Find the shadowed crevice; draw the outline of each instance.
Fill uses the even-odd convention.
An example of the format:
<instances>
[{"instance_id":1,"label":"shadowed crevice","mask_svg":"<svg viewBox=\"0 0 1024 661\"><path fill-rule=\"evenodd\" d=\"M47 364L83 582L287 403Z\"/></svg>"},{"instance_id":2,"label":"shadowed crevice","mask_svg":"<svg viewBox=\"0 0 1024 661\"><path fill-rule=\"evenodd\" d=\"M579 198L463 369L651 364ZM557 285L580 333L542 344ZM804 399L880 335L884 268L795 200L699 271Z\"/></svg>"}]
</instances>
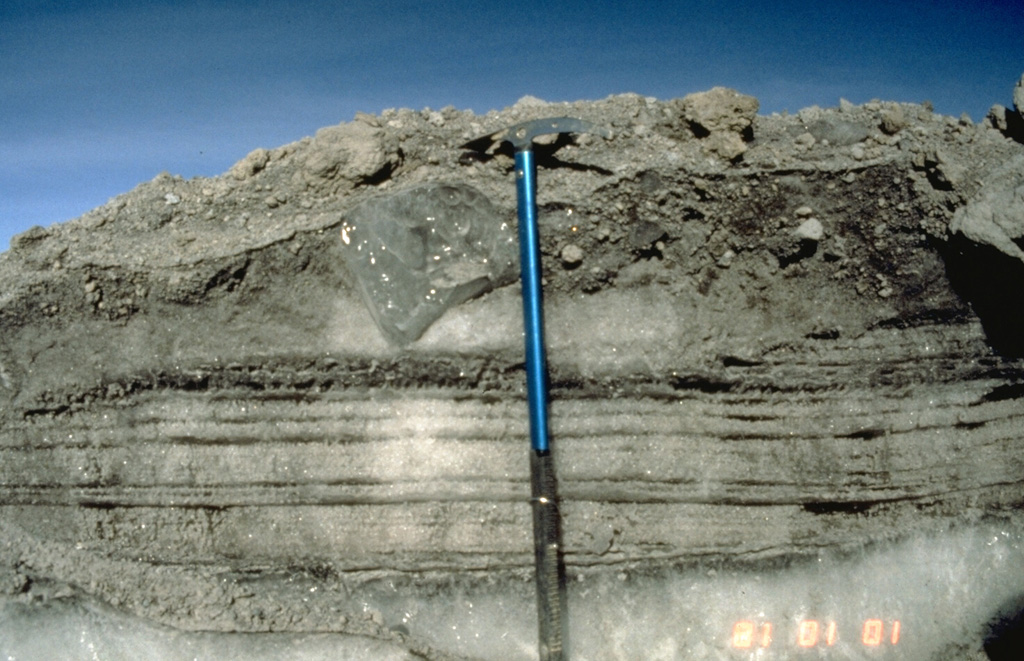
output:
<instances>
[{"instance_id":1,"label":"shadowed crevice","mask_svg":"<svg viewBox=\"0 0 1024 661\"><path fill-rule=\"evenodd\" d=\"M960 235L955 235L942 250L950 282L957 294L971 305L981 322L990 345L1003 356L1010 358L1024 357L1024 263L990 246L978 244Z\"/></svg>"}]
</instances>

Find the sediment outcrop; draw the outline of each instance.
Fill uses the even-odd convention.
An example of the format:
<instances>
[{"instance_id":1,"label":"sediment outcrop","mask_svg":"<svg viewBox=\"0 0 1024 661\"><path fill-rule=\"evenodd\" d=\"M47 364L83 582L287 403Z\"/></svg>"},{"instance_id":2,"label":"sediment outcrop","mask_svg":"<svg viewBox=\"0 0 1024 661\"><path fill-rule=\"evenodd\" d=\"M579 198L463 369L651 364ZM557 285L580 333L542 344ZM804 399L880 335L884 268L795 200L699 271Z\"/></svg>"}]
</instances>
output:
<instances>
[{"instance_id":1,"label":"sediment outcrop","mask_svg":"<svg viewBox=\"0 0 1024 661\"><path fill-rule=\"evenodd\" d=\"M556 447L569 573L620 572L704 561L759 562L863 545L990 518L1016 520L1024 500L1024 315L1024 149L1006 125L940 116L921 105L879 102L756 117L756 99L718 89L672 102L627 95L590 103L548 104L528 100L500 112L389 110L329 128L288 146L253 151L221 177L186 180L165 173L72 222L20 234L0 260L0 560L8 594L54 582L175 628L232 631L341 631L380 638L431 659L449 654L375 618L340 610L332 596L388 579L414 592L447 580L519 580L532 569L519 292L507 279L472 276L473 290L409 337L385 336L359 292L340 233L353 208L427 184L469 187L496 208L494 222L515 226L513 159L507 146L480 155L459 146L526 118L571 114L612 129L611 139L582 135L538 145L540 220Z\"/></svg>"}]
</instances>

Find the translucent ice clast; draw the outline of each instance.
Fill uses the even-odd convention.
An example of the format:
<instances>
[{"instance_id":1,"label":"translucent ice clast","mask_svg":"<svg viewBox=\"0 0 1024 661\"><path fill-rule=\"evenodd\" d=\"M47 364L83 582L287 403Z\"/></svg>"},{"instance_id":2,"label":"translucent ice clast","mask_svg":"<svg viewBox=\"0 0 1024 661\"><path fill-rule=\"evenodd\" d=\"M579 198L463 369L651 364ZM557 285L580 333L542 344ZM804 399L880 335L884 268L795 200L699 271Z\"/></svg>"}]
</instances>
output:
<instances>
[{"instance_id":1,"label":"translucent ice clast","mask_svg":"<svg viewBox=\"0 0 1024 661\"><path fill-rule=\"evenodd\" d=\"M515 229L503 220L499 211L482 192L466 185L430 183L376 197L355 207L345 214L341 232L344 260L376 322L387 338L402 345L414 341L449 308L514 279L517 254Z\"/></svg>"}]
</instances>

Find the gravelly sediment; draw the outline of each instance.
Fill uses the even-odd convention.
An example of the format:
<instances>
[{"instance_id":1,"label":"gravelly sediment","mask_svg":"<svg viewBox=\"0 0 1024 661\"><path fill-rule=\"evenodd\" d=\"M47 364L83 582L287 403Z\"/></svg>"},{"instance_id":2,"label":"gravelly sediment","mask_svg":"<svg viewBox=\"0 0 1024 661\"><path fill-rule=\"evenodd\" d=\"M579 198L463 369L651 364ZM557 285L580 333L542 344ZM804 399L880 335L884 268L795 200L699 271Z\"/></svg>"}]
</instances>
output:
<instances>
[{"instance_id":1,"label":"gravelly sediment","mask_svg":"<svg viewBox=\"0 0 1024 661\"><path fill-rule=\"evenodd\" d=\"M28 592L33 582L59 582L139 615L185 629L335 631L379 637L432 659L449 653L337 607L330 589L302 594L293 577L323 586L391 578L416 591L444 579L521 581L532 566L518 287L506 284L448 311L415 342L400 346L384 340L344 268L339 232L347 210L375 196L428 182L458 182L480 190L514 223L511 151L501 148L475 155L459 145L519 120L550 115L575 115L613 129L611 140L585 136L538 146L540 215L556 447L570 572L645 570L709 560L730 563L767 562L1016 515L1024 500L1022 261L1021 144L994 127L935 115L924 106L880 102L767 117L751 115L757 104L720 92L707 97L663 102L630 95L574 105L524 101L500 113L391 110L325 129L295 144L251 153L220 178L187 180L164 174L70 223L20 234L0 261L0 500L1 558L13 593Z\"/></svg>"}]
</instances>

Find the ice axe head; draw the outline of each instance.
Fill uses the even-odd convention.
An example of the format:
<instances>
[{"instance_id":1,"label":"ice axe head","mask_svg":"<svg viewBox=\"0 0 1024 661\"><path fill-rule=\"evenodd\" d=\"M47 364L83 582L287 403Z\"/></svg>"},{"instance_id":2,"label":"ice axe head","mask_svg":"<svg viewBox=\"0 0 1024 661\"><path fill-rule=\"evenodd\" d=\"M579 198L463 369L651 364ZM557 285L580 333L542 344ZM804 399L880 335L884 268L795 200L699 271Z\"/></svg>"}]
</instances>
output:
<instances>
[{"instance_id":1,"label":"ice axe head","mask_svg":"<svg viewBox=\"0 0 1024 661\"><path fill-rule=\"evenodd\" d=\"M572 133L592 133L607 138L611 138L611 132L607 129L584 120L568 117L557 117L531 120L520 123L474 140L464 145L468 149L483 151L495 143L509 141L517 152L531 149L534 139L542 135Z\"/></svg>"}]
</instances>

